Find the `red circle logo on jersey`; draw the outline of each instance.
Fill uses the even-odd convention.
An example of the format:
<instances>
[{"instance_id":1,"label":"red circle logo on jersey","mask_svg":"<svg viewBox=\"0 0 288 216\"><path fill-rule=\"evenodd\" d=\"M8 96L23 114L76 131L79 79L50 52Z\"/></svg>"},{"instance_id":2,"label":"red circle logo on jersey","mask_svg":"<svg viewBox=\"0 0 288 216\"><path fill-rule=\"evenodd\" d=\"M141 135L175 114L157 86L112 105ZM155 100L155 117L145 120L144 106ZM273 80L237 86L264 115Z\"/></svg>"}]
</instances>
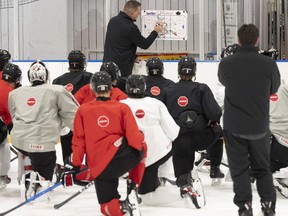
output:
<instances>
[{"instance_id":1,"label":"red circle logo on jersey","mask_svg":"<svg viewBox=\"0 0 288 216\"><path fill-rule=\"evenodd\" d=\"M181 96L178 98L178 102L179 106L184 107L188 104L188 100L187 97L183 96Z\"/></svg>"},{"instance_id":2,"label":"red circle logo on jersey","mask_svg":"<svg viewBox=\"0 0 288 216\"><path fill-rule=\"evenodd\" d=\"M65 87L68 92L72 92L74 88L73 84L69 83L65 86Z\"/></svg>"},{"instance_id":3,"label":"red circle logo on jersey","mask_svg":"<svg viewBox=\"0 0 288 216\"><path fill-rule=\"evenodd\" d=\"M273 101L277 101L278 99L278 95L277 94L274 94L270 95L270 100Z\"/></svg>"},{"instance_id":4,"label":"red circle logo on jersey","mask_svg":"<svg viewBox=\"0 0 288 216\"><path fill-rule=\"evenodd\" d=\"M29 98L27 101L27 105L30 106L31 106L35 105L36 101L35 98Z\"/></svg>"},{"instance_id":5,"label":"red circle logo on jersey","mask_svg":"<svg viewBox=\"0 0 288 216\"><path fill-rule=\"evenodd\" d=\"M135 113L136 117L141 118L143 118L145 116L145 112L141 109L137 110Z\"/></svg>"},{"instance_id":6,"label":"red circle logo on jersey","mask_svg":"<svg viewBox=\"0 0 288 216\"><path fill-rule=\"evenodd\" d=\"M159 95L161 91L159 87L157 86L153 86L150 90L151 94L155 96L158 96Z\"/></svg>"},{"instance_id":7,"label":"red circle logo on jersey","mask_svg":"<svg viewBox=\"0 0 288 216\"><path fill-rule=\"evenodd\" d=\"M107 127L109 125L109 121L108 117L104 116L100 116L97 121L98 125L101 127Z\"/></svg>"}]
</instances>

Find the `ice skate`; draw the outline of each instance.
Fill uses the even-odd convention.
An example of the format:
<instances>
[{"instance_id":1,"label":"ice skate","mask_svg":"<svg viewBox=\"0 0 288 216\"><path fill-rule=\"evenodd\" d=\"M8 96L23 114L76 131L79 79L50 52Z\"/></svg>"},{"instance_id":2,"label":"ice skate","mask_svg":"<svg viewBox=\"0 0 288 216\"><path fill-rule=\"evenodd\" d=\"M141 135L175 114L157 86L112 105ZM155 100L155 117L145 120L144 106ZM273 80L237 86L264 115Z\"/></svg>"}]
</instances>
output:
<instances>
[{"instance_id":1,"label":"ice skate","mask_svg":"<svg viewBox=\"0 0 288 216\"><path fill-rule=\"evenodd\" d=\"M34 196L38 193L39 193L41 189L45 189L51 186L51 182L44 179L38 172L32 171L31 172L26 174L24 177L23 184L24 190L21 190L21 196L24 201L24 199L26 200ZM52 191L51 191L46 194L47 201L50 201L52 197Z\"/></svg>"},{"instance_id":2,"label":"ice skate","mask_svg":"<svg viewBox=\"0 0 288 216\"><path fill-rule=\"evenodd\" d=\"M2 176L0 176L0 190L6 188L7 184L9 184L11 181L11 179L6 175Z\"/></svg>"},{"instance_id":3,"label":"ice skate","mask_svg":"<svg viewBox=\"0 0 288 216\"><path fill-rule=\"evenodd\" d=\"M54 171L53 182L57 183L61 181L62 176L64 172L64 166L60 165L61 164L56 164L54 168Z\"/></svg>"},{"instance_id":4,"label":"ice skate","mask_svg":"<svg viewBox=\"0 0 288 216\"><path fill-rule=\"evenodd\" d=\"M219 167L220 166L211 166L210 175L211 180L212 178L212 186L220 185L222 181L223 177L224 179L224 175L221 171Z\"/></svg>"},{"instance_id":5,"label":"ice skate","mask_svg":"<svg viewBox=\"0 0 288 216\"><path fill-rule=\"evenodd\" d=\"M120 200L121 208L121 209L124 214L124 216L133 216L134 214L133 215L133 210L131 204L130 204L128 199L125 200L121 201Z\"/></svg>"},{"instance_id":6,"label":"ice skate","mask_svg":"<svg viewBox=\"0 0 288 216\"><path fill-rule=\"evenodd\" d=\"M262 212L258 215L261 216L275 216L275 206L273 206L273 203L268 201L266 202L262 202L261 205L262 206L261 210Z\"/></svg>"},{"instance_id":7,"label":"ice skate","mask_svg":"<svg viewBox=\"0 0 288 216\"><path fill-rule=\"evenodd\" d=\"M202 185L201 179L199 177L196 169L194 169L191 173L191 182L187 185L181 187L180 189L180 193L181 197L190 199L196 208L199 209L205 206L206 202L204 191ZM188 201L188 204L190 207L189 203Z\"/></svg>"},{"instance_id":8,"label":"ice skate","mask_svg":"<svg viewBox=\"0 0 288 216\"><path fill-rule=\"evenodd\" d=\"M200 152L200 154L194 164L195 164L196 167L198 171L208 173L210 172L210 160L209 160L206 152L204 151L205 152Z\"/></svg>"},{"instance_id":9,"label":"ice skate","mask_svg":"<svg viewBox=\"0 0 288 216\"><path fill-rule=\"evenodd\" d=\"M138 189L136 185L131 179L127 179L127 196L126 200L129 204L131 207L133 211L132 215L135 216L141 216L141 211L140 213L139 205L142 201L142 200L138 193Z\"/></svg>"},{"instance_id":10,"label":"ice skate","mask_svg":"<svg viewBox=\"0 0 288 216\"><path fill-rule=\"evenodd\" d=\"M275 187L278 192L286 198L288 198L288 185L286 184L288 181L288 179L287 182L283 181L287 179L274 178L273 177L273 182Z\"/></svg>"},{"instance_id":11,"label":"ice skate","mask_svg":"<svg viewBox=\"0 0 288 216\"><path fill-rule=\"evenodd\" d=\"M33 171L25 175L25 180L24 184L25 188L25 193L24 195L26 200L36 195L36 193L40 190L41 186L39 182L39 174L36 172Z\"/></svg>"},{"instance_id":12,"label":"ice skate","mask_svg":"<svg viewBox=\"0 0 288 216\"><path fill-rule=\"evenodd\" d=\"M245 205L245 209L240 213L239 212L239 216L253 216L252 203L251 202L247 202Z\"/></svg>"}]
</instances>

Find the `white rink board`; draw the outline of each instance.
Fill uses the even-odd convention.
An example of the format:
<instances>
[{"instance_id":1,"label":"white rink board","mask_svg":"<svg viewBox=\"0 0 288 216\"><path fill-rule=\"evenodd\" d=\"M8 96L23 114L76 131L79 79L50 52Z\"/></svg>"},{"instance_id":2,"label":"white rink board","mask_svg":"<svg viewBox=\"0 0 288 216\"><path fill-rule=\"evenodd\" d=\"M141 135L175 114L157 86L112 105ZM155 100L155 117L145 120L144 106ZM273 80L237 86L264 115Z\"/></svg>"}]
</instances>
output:
<instances>
[{"instance_id":1,"label":"white rink board","mask_svg":"<svg viewBox=\"0 0 288 216\"><path fill-rule=\"evenodd\" d=\"M217 89L217 84L218 80L217 73L219 61L197 61L196 82L206 83L210 87L213 93L215 93ZM57 77L64 73L68 72L68 65L67 61L44 61L48 68L50 72L50 77L51 83ZM178 75L177 71L178 61L164 61L164 76L176 82L178 81ZM33 61L16 61L12 62L20 66L22 73L22 85L29 85L28 77L27 76L27 72L32 62ZM288 61L278 61L277 64L281 74L282 79L284 79L288 84ZM102 63L101 61L92 61L87 63L87 71L94 73L98 71ZM146 75L145 63L138 67L138 73Z\"/></svg>"}]
</instances>

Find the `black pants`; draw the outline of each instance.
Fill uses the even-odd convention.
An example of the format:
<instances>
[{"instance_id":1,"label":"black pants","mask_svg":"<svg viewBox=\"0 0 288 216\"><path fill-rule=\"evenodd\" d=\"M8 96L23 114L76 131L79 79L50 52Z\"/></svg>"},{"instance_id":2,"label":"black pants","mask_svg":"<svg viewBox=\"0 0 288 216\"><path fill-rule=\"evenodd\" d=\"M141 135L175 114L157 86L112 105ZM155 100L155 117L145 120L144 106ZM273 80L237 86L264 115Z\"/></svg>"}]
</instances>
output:
<instances>
[{"instance_id":1,"label":"black pants","mask_svg":"<svg viewBox=\"0 0 288 216\"><path fill-rule=\"evenodd\" d=\"M70 155L71 157L72 151L72 142L73 134L71 130L69 133L65 135L60 137L61 146L62 152L63 163L65 164L66 160L64 159L67 159Z\"/></svg>"},{"instance_id":2,"label":"black pants","mask_svg":"<svg viewBox=\"0 0 288 216\"><path fill-rule=\"evenodd\" d=\"M143 151L138 151L127 144L125 139L122 144L119 148L113 159L110 162L102 173L94 180L96 192L99 204L102 204L110 201L113 199L119 199L120 197L117 189L119 184L119 177L123 175L132 169L142 160L143 156Z\"/></svg>"},{"instance_id":3,"label":"black pants","mask_svg":"<svg viewBox=\"0 0 288 216\"><path fill-rule=\"evenodd\" d=\"M240 213L244 208L244 204L249 201L252 201L251 176L256 177L256 185L261 202L268 201L276 202L276 194L275 189L273 183L272 174L270 170L270 151L271 147L270 142L270 134L269 132L262 138L255 140L251 140L238 137L233 135L227 131L223 131L224 135L229 166L230 171L233 182L233 187L235 195L234 198L234 202L239 208Z\"/></svg>"},{"instance_id":4,"label":"black pants","mask_svg":"<svg viewBox=\"0 0 288 216\"><path fill-rule=\"evenodd\" d=\"M144 194L155 191L158 187L160 183L159 181L158 172L159 166L166 162L172 155L173 153L173 149L171 149L171 151L166 155L162 158L149 166L145 168L144 174L138 191L140 195L141 194Z\"/></svg>"},{"instance_id":5,"label":"black pants","mask_svg":"<svg viewBox=\"0 0 288 216\"><path fill-rule=\"evenodd\" d=\"M272 134L271 152L270 156L271 164L271 169L272 173L276 171L279 171L280 169L288 166L288 148L280 144Z\"/></svg>"},{"instance_id":6,"label":"black pants","mask_svg":"<svg viewBox=\"0 0 288 216\"><path fill-rule=\"evenodd\" d=\"M27 152L17 148L17 150L26 156L27 156L30 158L31 162L32 170L37 172L43 177L47 180L48 180L52 181L54 170L54 169L56 162L56 151L46 152L37 153L35 152Z\"/></svg>"},{"instance_id":7,"label":"black pants","mask_svg":"<svg viewBox=\"0 0 288 216\"><path fill-rule=\"evenodd\" d=\"M175 177L177 178L177 185L181 187L189 182L187 182L187 177L193 169L194 165L195 157L195 152L200 150L209 149L209 153L211 162L211 165L215 166L219 166L221 163L223 152L223 144L222 139L220 139L221 134L215 133L210 127L201 132L193 132L180 134L173 143L173 145L175 148L175 152L173 156L173 162ZM178 179L181 175L181 177L184 181Z\"/></svg>"}]
</instances>

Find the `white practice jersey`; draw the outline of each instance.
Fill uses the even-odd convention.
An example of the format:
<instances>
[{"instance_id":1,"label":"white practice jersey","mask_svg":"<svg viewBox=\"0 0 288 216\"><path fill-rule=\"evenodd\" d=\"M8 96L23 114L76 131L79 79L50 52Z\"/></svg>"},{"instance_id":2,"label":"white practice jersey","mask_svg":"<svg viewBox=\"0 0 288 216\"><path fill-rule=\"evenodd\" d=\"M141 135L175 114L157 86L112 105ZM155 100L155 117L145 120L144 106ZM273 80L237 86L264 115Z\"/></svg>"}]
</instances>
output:
<instances>
[{"instance_id":1,"label":"white practice jersey","mask_svg":"<svg viewBox=\"0 0 288 216\"><path fill-rule=\"evenodd\" d=\"M178 135L180 129L179 127L169 113L165 105L160 101L154 98L148 97L142 98L128 98L120 102L126 103L130 107L135 118L137 122L139 128L144 134L145 140L147 144L148 149L147 156L145 164L148 166L154 163L163 157L171 150L172 146L172 141L176 139Z\"/></svg>"},{"instance_id":2,"label":"white practice jersey","mask_svg":"<svg viewBox=\"0 0 288 216\"><path fill-rule=\"evenodd\" d=\"M284 83L283 79L281 83L281 84L276 94L270 96L270 130L272 134L273 134L279 143L287 147L288 147L288 86Z\"/></svg>"},{"instance_id":3,"label":"white practice jersey","mask_svg":"<svg viewBox=\"0 0 288 216\"><path fill-rule=\"evenodd\" d=\"M34 87L21 87L14 90L9 94L8 104L12 119L13 125L13 129L11 134L13 146L28 152L42 152L55 151L55 146L59 141L61 126L63 121L69 128L73 129L73 126L75 114L78 108L78 104L72 95L63 86L57 85L42 84Z\"/></svg>"}]
</instances>

